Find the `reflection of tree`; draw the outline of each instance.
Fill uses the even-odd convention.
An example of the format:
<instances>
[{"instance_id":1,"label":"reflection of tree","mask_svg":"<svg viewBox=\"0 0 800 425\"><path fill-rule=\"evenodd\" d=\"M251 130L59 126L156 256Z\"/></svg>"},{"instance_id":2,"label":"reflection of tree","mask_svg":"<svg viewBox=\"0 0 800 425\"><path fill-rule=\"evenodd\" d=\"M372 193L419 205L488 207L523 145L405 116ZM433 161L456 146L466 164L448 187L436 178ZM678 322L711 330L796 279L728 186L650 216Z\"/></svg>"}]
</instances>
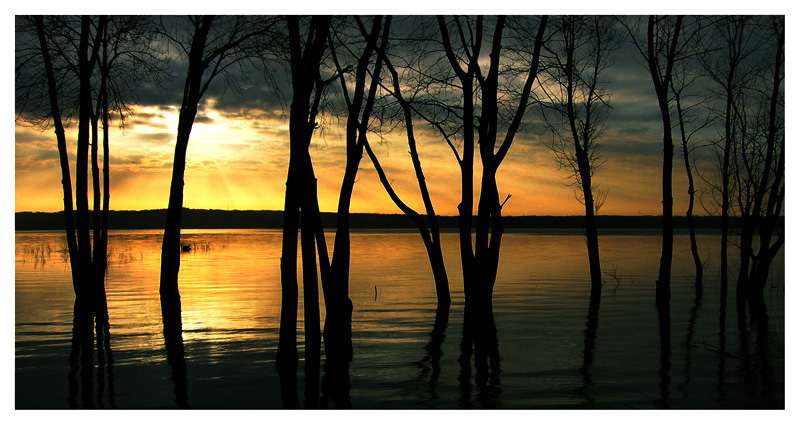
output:
<instances>
[{"instance_id":1,"label":"reflection of tree","mask_svg":"<svg viewBox=\"0 0 800 425\"><path fill-rule=\"evenodd\" d=\"M441 366L440 361L443 354L442 348L446 335L446 331L449 318L449 303L444 303L440 302L437 306L435 319L432 331L429 333L430 339L424 347L426 354L416 365L421 369L416 380L428 380L428 384L429 400L439 400L438 383L441 372Z\"/></svg>"},{"instance_id":2,"label":"reflection of tree","mask_svg":"<svg viewBox=\"0 0 800 425\"><path fill-rule=\"evenodd\" d=\"M778 388L770 350L771 340L769 336L769 322L765 303L757 303L755 299L747 301L749 316L740 310L737 314L737 326L740 349L739 368L737 374L742 381L737 383L742 387L742 392L747 396L748 404L754 407L783 408L783 393L779 398L776 392Z\"/></svg>"},{"instance_id":3,"label":"reflection of tree","mask_svg":"<svg viewBox=\"0 0 800 425\"><path fill-rule=\"evenodd\" d=\"M327 407L329 401L334 409L352 408L350 397L350 361L335 357L327 357L323 367L322 386L322 395L320 403L320 407Z\"/></svg>"},{"instance_id":4,"label":"reflection of tree","mask_svg":"<svg viewBox=\"0 0 800 425\"><path fill-rule=\"evenodd\" d=\"M459 408L466 408L475 407L472 398L472 371L470 360L474 358L475 374L476 396L479 408L500 408L501 384L500 380L501 364L496 326L491 311L487 315L469 314L465 312L460 345L461 351L458 361L460 366L460 371L458 377L460 391Z\"/></svg>"},{"instance_id":5,"label":"reflection of tree","mask_svg":"<svg viewBox=\"0 0 800 425\"><path fill-rule=\"evenodd\" d=\"M73 313L73 326L69 362L68 385L69 391L67 401L70 408L80 407L85 408L104 407L104 396L106 396L106 382L107 384L107 397L110 408L116 407L114 386L113 361L109 335L105 334L104 344L97 347L97 369L94 363L94 348L93 317L90 307L75 301ZM95 368L97 372L97 384L96 393L93 380ZM77 398L80 391L80 406Z\"/></svg>"},{"instance_id":6,"label":"reflection of tree","mask_svg":"<svg viewBox=\"0 0 800 425\"><path fill-rule=\"evenodd\" d=\"M693 361L692 357L695 345L693 340L694 336L698 313L701 306L701 297L696 296L692 307L690 311L687 329L686 339L684 344L686 352L685 355L686 365L684 371L685 375L684 386L684 396L688 395L688 390L691 380L691 370Z\"/></svg>"},{"instance_id":7,"label":"reflection of tree","mask_svg":"<svg viewBox=\"0 0 800 425\"><path fill-rule=\"evenodd\" d=\"M604 120L607 115L609 95L606 90L600 74L611 65L609 55L619 42L613 18L600 16L562 16L554 19L556 30L543 48L548 52L543 59L546 78L542 82L542 90L546 98L542 105L545 110L543 114L553 134L553 140L550 145L559 166L571 172L577 198L585 207L585 228L592 288L600 288L602 280L596 215L604 202L607 192L597 191L592 179L604 161L600 153L600 141L604 128ZM555 112L551 120L549 111Z\"/></svg>"},{"instance_id":8,"label":"reflection of tree","mask_svg":"<svg viewBox=\"0 0 800 425\"><path fill-rule=\"evenodd\" d=\"M596 291L593 287L590 297L586 328L584 334L583 363L580 372L583 378L583 384L581 388L581 392L586 401L592 403L594 399L589 392L592 382L591 368L594 360L596 345L597 332L599 320L600 294L600 287Z\"/></svg>"},{"instance_id":9,"label":"reflection of tree","mask_svg":"<svg viewBox=\"0 0 800 425\"><path fill-rule=\"evenodd\" d=\"M102 352L108 345L109 323L105 284L108 259L108 221L110 190L110 176L109 126L113 115L122 125L130 114L130 101L135 98L133 87L144 81L158 82L162 70L151 43L152 19L144 16L22 16L17 19L16 80L17 122L54 129L61 173L66 240L80 326L84 326L82 314L89 314L87 321L95 323L98 352ZM77 133L73 191L65 128L73 121L77 122ZM99 154L101 143L103 147L102 189L100 175ZM93 213L89 208L89 177L93 198ZM79 332L81 340L93 336ZM94 220L90 224L90 211Z\"/></svg>"},{"instance_id":10,"label":"reflection of tree","mask_svg":"<svg viewBox=\"0 0 800 425\"><path fill-rule=\"evenodd\" d=\"M167 360L171 370L170 378L174 384L174 391L175 401L179 408L189 408L187 385L187 370L182 332L181 311L162 310L162 315L165 345L167 352Z\"/></svg>"},{"instance_id":11,"label":"reflection of tree","mask_svg":"<svg viewBox=\"0 0 800 425\"><path fill-rule=\"evenodd\" d=\"M656 305L658 317L660 355L660 363L658 372L659 378L659 397L657 404L659 408L669 408L671 377L671 356L672 352L671 341L670 307L668 302L663 302Z\"/></svg>"}]
</instances>

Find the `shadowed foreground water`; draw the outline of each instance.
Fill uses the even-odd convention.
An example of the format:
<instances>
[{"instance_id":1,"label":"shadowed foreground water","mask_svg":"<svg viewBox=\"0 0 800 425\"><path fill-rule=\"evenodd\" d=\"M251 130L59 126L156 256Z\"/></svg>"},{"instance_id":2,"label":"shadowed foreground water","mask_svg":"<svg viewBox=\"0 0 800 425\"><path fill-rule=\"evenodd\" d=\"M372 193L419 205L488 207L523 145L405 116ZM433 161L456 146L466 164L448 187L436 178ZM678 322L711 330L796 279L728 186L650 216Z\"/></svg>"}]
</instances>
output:
<instances>
[{"instance_id":1,"label":"shadowed foreground water","mask_svg":"<svg viewBox=\"0 0 800 425\"><path fill-rule=\"evenodd\" d=\"M688 236L677 235L670 308L656 310L654 291L660 253L659 232L637 231L605 232L600 241L605 281L601 297L591 298L584 238L579 231L506 233L494 298L494 327L473 342L463 322L463 300L456 233L443 235L446 265L450 276L453 305L437 312L435 288L418 233L368 232L352 234L351 298L354 304L353 325L354 360L346 367L326 366L323 351L321 364L303 362L303 292L300 288L298 335L301 361L297 369L279 376L274 363L280 311L279 261L281 232L268 230L186 231L182 240L194 248L181 256L182 332L165 341L158 291L160 231L111 231L107 291L111 327L108 347L82 359L73 343L73 296L63 232L17 232L15 248L15 392L17 408L280 408L284 407L425 408L784 408L784 253L778 255L766 296L767 320L738 315L732 294L721 315L717 235L700 235L700 254L707 263L703 300L695 300Z\"/></svg>"}]
</instances>

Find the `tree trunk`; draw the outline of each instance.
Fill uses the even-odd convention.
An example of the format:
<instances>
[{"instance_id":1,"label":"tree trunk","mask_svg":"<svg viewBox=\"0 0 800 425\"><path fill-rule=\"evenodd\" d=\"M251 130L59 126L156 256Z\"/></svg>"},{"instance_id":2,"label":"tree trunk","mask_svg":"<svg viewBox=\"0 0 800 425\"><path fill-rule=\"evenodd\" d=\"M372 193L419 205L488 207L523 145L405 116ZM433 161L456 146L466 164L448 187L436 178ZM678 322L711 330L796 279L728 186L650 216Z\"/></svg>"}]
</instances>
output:
<instances>
[{"instance_id":1,"label":"tree trunk","mask_svg":"<svg viewBox=\"0 0 800 425\"><path fill-rule=\"evenodd\" d=\"M179 117L175 150L166 221L162 245L161 261L160 292L162 307L162 311L166 310L170 311L170 315L179 314L181 310L178 277L180 265L180 240L183 203L183 195L187 148L201 96L201 87L203 75L207 66L204 62L204 51L213 16L204 16L202 22L196 25L189 54L189 63Z\"/></svg>"},{"instance_id":2,"label":"tree trunk","mask_svg":"<svg viewBox=\"0 0 800 425\"><path fill-rule=\"evenodd\" d=\"M304 313L305 351L305 356L307 363L310 359L319 361L321 337L318 281L314 231L311 222L310 212L304 208L301 213L301 244L303 275Z\"/></svg>"},{"instance_id":3,"label":"tree trunk","mask_svg":"<svg viewBox=\"0 0 800 425\"><path fill-rule=\"evenodd\" d=\"M670 286L671 268L673 253L673 224L672 171L673 149L672 128L669 107L668 91L671 83L672 73L681 26L682 16L677 16L675 26L671 33L671 41L667 53L665 68L662 75L656 50L654 34L655 19L652 15L648 21L648 64L657 97L662 120L663 134L662 196L662 253L660 261L658 278L656 282L656 294L657 302L662 303L670 299Z\"/></svg>"},{"instance_id":4,"label":"tree trunk","mask_svg":"<svg viewBox=\"0 0 800 425\"><path fill-rule=\"evenodd\" d=\"M584 200L585 214L585 227L587 248L589 261L592 292L599 293L602 286L602 279L601 266L599 254L599 240L597 223L595 213L595 202L592 191L592 186L590 166L588 155L576 142L577 155L576 155L581 181Z\"/></svg>"},{"instance_id":5,"label":"tree trunk","mask_svg":"<svg viewBox=\"0 0 800 425\"><path fill-rule=\"evenodd\" d=\"M72 184L65 132L61 118L60 109L58 102L58 92L53 68L44 30L43 16L34 16L45 68L51 112L55 129L60 166L61 170L65 227L66 237L72 274L74 292L77 296L79 289L79 283L81 279L81 269L79 259L75 225L73 219L74 214Z\"/></svg>"},{"instance_id":6,"label":"tree trunk","mask_svg":"<svg viewBox=\"0 0 800 425\"><path fill-rule=\"evenodd\" d=\"M277 360L279 369L284 368L283 364L288 364L286 367L296 364L298 356L296 347L297 339L297 309L298 303L297 274L297 244L298 220L300 205L299 195L297 189L298 182L295 159L291 156L286 186L283 221L282 245L280 265L281 273L281 311L279 340L277 352Z\"/></svg>"},{"instance_id":7,"label":"tree trunk","mask_svg":"<svg viewBox=\"0 0 800 425\"><path fill-rule=\"evenodd\" d=\"M173 169L165 228L162 244L161 261L160 292L162 309L167 308L174 311L181 311L181 305L178 284L178 279L180 264L180 241L183 200L183 191L187 149L192 125L196 110L187 109L181 111L181 116L179 120L178 133L173 164Z\"/></svg>"},{"instance_id":8,"label":"tree trunk","mask_svg":"<svg viewBox=\"0 0 800 425\"><path fill-rule=\"evenodd\" d=\"M439 232L438 220L431 203L427 214L431 224L431 231L429 232L427 227L419 213L409 207L401 200L392 187L378 159L368 142L364 144L364 148L371 160L381 182L387 193L400 210L414 222L422 238L433 274L437 296L438 306L449 306L451 301L450 297L448 277L444 263ZM412 148L412 159L418 172L417 176L421 189L425 188L422 192L426 208L430 201L418 157L415 148ZM409 144L412 145L413 135L409 135Z\"/></svg>"},{"instance_id":9,"label":"tree trunk","mask_svg":"<svg viewBox=\"0 0 800 425\"><path fill-rule=\"evenodd\" d=\"M693 214L695 195L694 179L689 156L688 143L688 138L686 133L684 117L680 102L680 94L675 90L675 95L676 107L679 123L684 164L688 181L688 188L687 192L689 196L687 212L686 213L689 230L690 242L690 247L695 266L695 298L699 301L702 296L703 287L702 283L703 279L703 267L698 250Z\"/></svg>"}]
</instances>

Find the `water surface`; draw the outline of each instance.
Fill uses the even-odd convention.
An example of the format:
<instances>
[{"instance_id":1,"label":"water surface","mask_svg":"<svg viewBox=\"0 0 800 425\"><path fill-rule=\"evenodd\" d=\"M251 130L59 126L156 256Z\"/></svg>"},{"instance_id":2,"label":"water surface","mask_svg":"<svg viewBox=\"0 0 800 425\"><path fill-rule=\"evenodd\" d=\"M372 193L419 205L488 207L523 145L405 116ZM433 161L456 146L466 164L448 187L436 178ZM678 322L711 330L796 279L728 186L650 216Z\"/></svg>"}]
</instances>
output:
<instances>
[{"instance_id":1,"label":"water surface","mask_svg":"<svg viewBox=\"0 0 800 425\"><path fill-rule=\"evenodd\" d=\"M766 297L769 327L760 334L748 318L739 321L731 288L724 315L720 315L718 236L707 234L699 237L701 255L707 263L702 303L694 302L693 267L687 235L676 235L670 308L660 322L654 299L661 243L658 231L605 231L600 239L605 281L600 302L590 306L588 268L584 238L579 231L510 231L504 237L494 300L495 341L488 349L488 358L462 344L463 304L457 234L442 235L453 300L450 310L437 315L435 287L419 235L413 232L359 232L352 235L351 298L354 304L353 329L354 357L345 383L322 395L304 375L302 286L298 308L298 333L301 361L294 391L300 407L316 404L332 407L343 397L352 408L682 408L784 408L784 253L777 256ZM173 408L184 404L196 408L283 408L285 400L275 364L280 308L280 231L268 230L185 230L183 240L195 248L181 256L180 281L185 373L176 380L174 364L167 361L158 293L161 231L111 231L107 292L111 326L110 357L78 377L70 363L74 297L63 232L16 232L15 254L15 391L17 408L113 407L118 408ZM324 355L319 375L325 375Z\"/></svg>"}]
</instances>

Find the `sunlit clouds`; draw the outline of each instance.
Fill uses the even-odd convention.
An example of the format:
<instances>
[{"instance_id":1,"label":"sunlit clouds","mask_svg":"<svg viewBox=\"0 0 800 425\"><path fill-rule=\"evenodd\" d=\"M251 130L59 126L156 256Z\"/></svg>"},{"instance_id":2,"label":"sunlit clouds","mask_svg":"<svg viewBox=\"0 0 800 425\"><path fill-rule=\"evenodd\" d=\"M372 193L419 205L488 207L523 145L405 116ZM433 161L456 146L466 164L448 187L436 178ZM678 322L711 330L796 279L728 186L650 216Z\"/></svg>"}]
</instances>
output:
<instances>
[{"instance_id":1,"label":"sunlit clouds","mask_svg":"<svg viewBox=\"0 0 800 425\"><path fill-rule=\"evenodd\" d=\"M189 208L246 210L253 209L282 210L288 160L288 107L265 88L256 87L246 90L243 97L210 94L200 106L188 147L184 205ZM611 110L601 142L605 162L592 179L598 190L609 192L600 215L659 215L661 207L660 181L662 146L659 113L647 70L629 57L636 53L624 48L608 73ZM167 206L178 117L178 105L136 105L122 130L115 121L110 137L111 161L111 210L161 209ZM511 195L504 207L504 215L583 215L583 205L577 201L570 171L560 170L548 145L551 136L536 119L538 107L531 107L527 116L534 117L517 137L497 175L501 201ZM62 211L63 197L55 135L51 129L44 130L15 125L15 211ZM439 215L456 215L460 197L460 174L455 156L440 134L421 121L414 124L418 150L434 205ZM336 117L324 116L309 149L314 163L321 211L336 211L345 160L344 132ZM388 177L403 201L417 210L424 211L403 127L390 132L370 135L370 142ZM350 212L400 213L381 186L368 155L363 155ZM684 174L680 161L680 147L676 145L674 177L675 215L683 214L687 200ZM67 130L71 171L74 176L76 127L73 123ZM479 187L480 161L476 157L476 195Z\"/></svg>"}]
</instances>

